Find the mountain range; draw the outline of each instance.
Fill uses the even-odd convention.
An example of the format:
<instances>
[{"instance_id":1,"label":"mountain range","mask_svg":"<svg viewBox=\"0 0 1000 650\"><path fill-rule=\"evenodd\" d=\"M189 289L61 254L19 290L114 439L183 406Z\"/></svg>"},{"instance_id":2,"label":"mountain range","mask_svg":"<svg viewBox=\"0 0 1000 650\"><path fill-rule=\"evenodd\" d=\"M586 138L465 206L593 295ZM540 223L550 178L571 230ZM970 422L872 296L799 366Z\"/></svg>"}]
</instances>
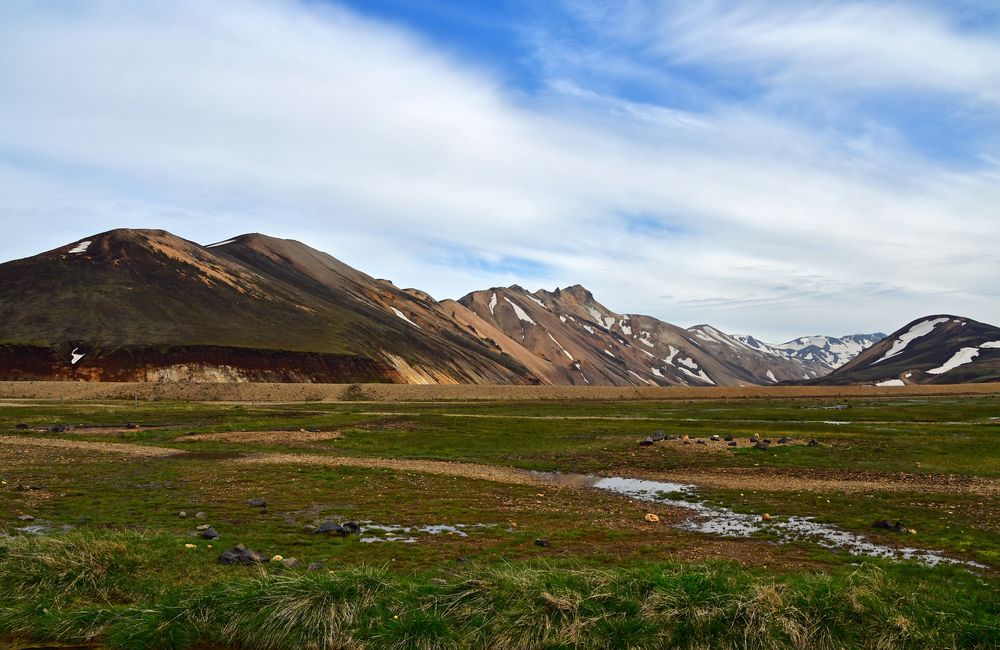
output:
<instances>
[{"instance_id":1,"label":"mountain range","mask_svg":"<svg viewBox=\"0 0 1000 650\"><path fill-rule=\"evenodd\" d=\"M731 335L705 324L684 329L649 316L612 312L581 285L532 293L516 285L472 292L458 300L436 300L419 289L400 289L388 280L374 278L297 241L250 234L203 246L160 230L119 229L99 234L29 258L0 264L0 379L65 379L119 381L257 381L623 385L734 386L801 382L822 383L981 381L996 377L1000 351L989 344L1000 339L998 328L951 316L922 335L857 334L838 338L811 335L775 346L746 335ZM939 357L964 350L971 360L940 372L934 369L954 362ZM899 338L912 341L884 360L870 358L876 350L891 351Z\"/></svg>"}]
</instances>

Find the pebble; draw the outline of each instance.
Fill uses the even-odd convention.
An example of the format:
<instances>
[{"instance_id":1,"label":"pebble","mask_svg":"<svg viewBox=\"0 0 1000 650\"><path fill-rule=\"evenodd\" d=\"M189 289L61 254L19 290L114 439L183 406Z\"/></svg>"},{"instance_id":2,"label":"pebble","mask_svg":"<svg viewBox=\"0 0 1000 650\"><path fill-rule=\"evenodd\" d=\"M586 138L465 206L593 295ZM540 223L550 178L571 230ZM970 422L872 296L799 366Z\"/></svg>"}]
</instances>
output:
<instances>
[{"instance_id":1,"label":"pebble","mask_svg":"<svg viewBox=\"0 0 1000 650\"><path fill-rule=\"evenodd\" d=\"M178 517L181 518L186 518L187 516L187 515L186 511L181 511L178 513Z\"/></svg>"},{"instance_id":2,"label":"pebble","mask_svg":"<svg viewBox=\"0 0 1000 650\"><path fill-rule=\"evenodd\" d=\"M195 530L200 531L204 531L210 528L210 524L202 524L195 527Z\"/></svg>"},{"instance_id":3,"label":"pebble","mask_svg":"<svg viewBox=\"0 0 1000 650\"><path fill-rule=\"evenodd\" d=\"M205 539L214 540L220 537L219 533L213 528L209 528L202 532L201 537Z\"/></svg>"},{"instance_id":4,"label":"pebble","mask_svg":"<svg viewBox=\"0 0 1000 650\"><path fill-rule=\"evenodd\" d=\"M546 539L542 538L538 538L534 540L534 545L545 548L551 547L551 543Z\"/></svg>"},{"instance_id":5,"label":"pebble","mask_svg":"<svg viewBox=\"0 0 1000 650\"><path fill-rule=\"evenodd\" d=\"M25 514L26 515L20 515L16 518L20 521L28 522L36 520L34 516Z\"/></svg>"},{"instance_id":6,"label":"pebble","mask_svg":"<svg viewBox=\"0 0 1000 650\"><path fill-rule=\"evenodd\" d=\"M307 565L307 571L319 571L323 569L323 564L320 562L312 562Z\"/></svg>"},{"instance_id":7,"label":"pebble","mask_svg":"<svg viewBox=\"0 0 1000 650\"><path fill-rule=\"evenodd\" d=\"M655 514L653 513L649 513L645 515L644 520L648 522L655 523L660 522L660 518Z\"/></svg>"},{"instance_id":8,"label":"pebble","mask_svg":"<svg viewBox=\"0 0 1000 650\"><path fill-rule=\"evenodd\" d=\"M261 508L265 508L267 504L265 498L261 497L256 497L258 498L253 498L247 501L247 503L250 507Z\"/></svg>"},{"instance_id":9,"label":"pebble","mask_svg":"<svg viewBox=\"0 0 1000 650\"><path fill-rule=\"evenodd\" d=\"M199 511L194 514L195 518L200 519L206 519L208 515L204 512Z\"/></svg>"}]
</instances>

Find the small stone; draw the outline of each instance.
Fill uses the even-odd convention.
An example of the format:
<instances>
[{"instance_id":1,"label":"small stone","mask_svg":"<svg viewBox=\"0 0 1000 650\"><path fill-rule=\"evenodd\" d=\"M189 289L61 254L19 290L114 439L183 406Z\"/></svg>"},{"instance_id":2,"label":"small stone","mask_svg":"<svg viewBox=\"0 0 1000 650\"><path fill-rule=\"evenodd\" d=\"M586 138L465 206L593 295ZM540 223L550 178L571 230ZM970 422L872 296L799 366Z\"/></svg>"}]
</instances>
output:
<instances>
[{"instance_id":1,"label":"small stone","mask_svg":"<svg viewBox=\"0 0 1000 650\"><path fill-rule=\"evenodd\" d=\"M644 521L652 523L657 523L661 520L655 513L649 513L644 516Z\"/></svg>"},{"instance_id":2,"label":"small stone","mask_svg":"<svg viewBox=\"0 0 1000 650\"><path fill-rule=\"evenodd\" d=\"M791 439L787 437L782 437L778 439L778 444L784 445L785 444L789 444L791 441Z\"/></svg>"},{"instance_id":3,"label":"small stone","mask_svg":"<svg viewBox=\"0 0 1000 650\"><path fill-rule=\"evenodd\" d=\"M186 518L187 516L187 515L186 511L181 511L178 513L178 517L181 518Z\"/></svg>"},{"instance_id":4,"label":"small stone","mask_svg":"<svg viewBox=\"0 0 1000 650\"><path fill-rule=\"evenodd\" d=\"M275 562L280 562L285 559L282 555L278 554L277 554L272 557L270 561Z\"/></svg>"},{"instance_id":5,"label":"small stone","mask_svg":"<svg viewBox=\"0 0 1000 650\"><path fill-rule=\"evenodd\" d=\"M186 543L185 546L185 548L192 549L197 547L197 545L192 543Z\"/></svg>"},{"instance_id":6,"label":"small stone","mask_svg":"<svg viewBox=\"0 0 1000 650\"><path fill-rule=\"evenodd\" d=\"M202 524L195 527L195 530L200 531L204 531L209 529L211 525L207 524Z\"/></svg>"},{"instance_id":7,"label":"small stone","mask_svg":"<svg viewBox=\"0 0 1000 650\"><path fill-rule=\"evenodd\" d=\"M815 439L810 439L808 443L806 444L810 447L818 447L819 445L818 441Z\"/></svg>"},{"instance_id":8,"label":"small stone","mask_svg":"<svg viewBox=\"0 0 1000 650\"><path fill-rule=\"evenodd\" d=\"M356 535L361 533L361 527L359 523L353 521L349 521L342 524L342 528L345 530L348 535Z\"/></svg>"},{"instance_id":9,"label":"small stone","mask_svg":"<svg viewBox=\"0 0 1000 650\"><path fill-rule=\"evenodd\" d=\"M16 517L20 521L26 522L30 522L35 520L35 516L24 514L26 515L20 515Z\"/></svg>"},{"instance_id":10,"label":"small stone","mask_svg":"<svg viewBox=\"0 0 1000 650\"><path fill-rule=\"evenodd\" d=\"M294 557L280 559L279 561L287 568L295 568L301 565L301 561ZM280 557L279 555L275 557Z\"/></svg>"},{"instance_id":11,"label":"small stone","mask_svg":"<svg viewBox=\"0 0 1000 650\"><path fill-rule=\"evenodd\" d=\"M701 439L697 439L696 442L698 444L703 445L707 445L707 442Z\"/></svg>"},{"instance_id":12,"label":"small stone","mask_svg":"<svg viewBox=\"0 0 1000 650\"><path fill-rule=\"evenodd\" d=\"M648 437L638 442L640 443L637 443L641 446L649 446L654 444L654 441L649 437Z\"/></svg>"},{"instance_id":13,"label":"small stone","mask_svg":"<svg viewBox=\"0 0 1000 650\"><path fill-rule=\"evenodd\" d=\"M126 424L125 428L132 430L137 429L140 427L138 425L130 422Z\"/></svg>"},{"instance_id":14,"label":"small stone","mask_svg":"<svg viewBox=\"0 0 1000 650\"><path fill-rule=\"evenodd\" d=\"M345 536L349 534L344 527L329 520L324 520L313 532L317 534L328 534L326 535L335 534Z\"/></svg>"},{"instance_id":15,"label":"small stone","mask_svg":"<svg viewBox=\"0 0 1000 650\"><path fill-rule=\"evenodd\" d=\"M764 513L761 518L763 522L764 521L766 522L772 520L772 516L768 513Z\"/></svg>"},{"instance_id":16,"label":"small stone","mask_svg":"<svg viewBox=\"0 0 1000 650\"><path fill-rule=\"evenodd\" d=\"M545 548L551 547L551 543L547 539L543 538L538 538L534 540L534 545Z\"/></svg>"},{"instance_id":17,"label":"small stone","mask_svg":"<svg viewBox=\"0 0 1000 650\"><path fill-rule=\"evenodd\" d=\"M910 528L911 529L908 529L909 534L914 535L918 534L916 533L918 532L914 529Z\"/></svg>"},{"instance_id":18,"label":"small stone","mask_svg":"<svg viewBox=\"0 0 1000 650\"><path fill-rule=\"evenodd\" d=\"M218 559L219 563L226 564L250 565L261 564L268 562L269 558L262 553L255 551L246 549L244 545L240 544L233 548L222 552Z\"/></svg>"},{"instance_id":19,"label":"small stone","mask_svg":"<svg viewBox=\"0 0 1000 650\"><path fill-rule=\"evenodd\" d=\"M194 517L198 519L206 519L208 515L204 512L200 511L195 513Z\"/></svg>"},{"instance_id":20,"label":"small stone","mask_svg":"<svg viewBox=\"0 0 1000 650\"><path fill-rule=\"evenodd\" d=\"M267 504L265 498L261 497L256 497L258 498L253 498L247 501L247 503L250 507L261 508L265 508Z\"/></svg>"},{"instance_id":21,"label":"small stone","mask_svg":"<svg viewBox=\"0 0 1000 650\"><path fill-rule=\"evenodd\" d=\"M717 442L721 440L720 436L716 434L714 434L710 436L710 440L714 442Z\"/></svg>"},{"instance_id":22,"label":"small stone","mask_svg":"<svg viewBox=\"0 0 1000 650\"><path fill-rule=\"evenodd\" d=\"M724 437L724 441L729 442L731 442L735 440L735 438L734 436L730 434L731 435L727 435Z\"/></svg>"},{"instance_id":23,"label":"small stone","mask_svg":"<svg viewBox=\"0 0 1000 650\"><path fill-rule=\"evenodd\" d=\"M738 447L737 442L733 441L730 441L726 444L730 447Z\"/></svg>"},{"instance_id":24,"label":"small stone","mask_svg":"<svg viewBox=\"0 0 1000 650\"><path fill-rule=\"evenodd\" d=\"M220 537L219 533L213 528L209 528L202 532L201 536L203 539L214 540Z\"/></svg>"},{"instance_id":25,"label":"small stone","mask_svg":"<svg viewBox=\"0 0 1000 650\"><path fill-rule=\"evenodd\" d=\"M758 449L762 450L766 450L768 449L770 444L768 441L761 440L756 443L755 448Z\"/></svg>"},{"instance_id":26,"label":"small stone","mask_svg":"<svg viewBox=\"0 0 1000 650\"><path fill-rule=\"evenodd\" d=\"M23 423L18 423L15 428L18 430L26 430L30 427L27 424Z\"/></svg>"},{"instance_id":27,"label":"small stone","mask_svg":"<svg viewBox=\"0 0 1000 650\"><path fill-rule=\"evenodd\" d=\"M311 532L315 531L317 527L311 524L307 524L303 526L303 531L307 532Z\"/></svg>"},{"instance_id":28,"label":"small stone","mask_svg":"<svg viewBox=\"0 0 1000 650\"><path fill-rule=\"evenodd\" d=\"M307 565L307 571L319 571L323 569L323 564L320 562L312 562Z\"/></svg>"},{"instance_id":29,"label":"small stone","mask_svg":"<svg viewBox=\"0 0 1000 650\"><path fill-rule=\"evenodd\" d=\"M654 442L658 442L664 440L666 436L663 431L659 431L649 436Z\"/></svg>"},{"instance_id":30,"label":"small stone","mask_svg":"<svg viewBox=\"0 0 1000 650\"><path fill-rule=\"evenodd\" d=\"M760 440L760 438L759 434L755 433L749 437L750 442L755 442L759 440Z\"/></svg>"}]
</instances>

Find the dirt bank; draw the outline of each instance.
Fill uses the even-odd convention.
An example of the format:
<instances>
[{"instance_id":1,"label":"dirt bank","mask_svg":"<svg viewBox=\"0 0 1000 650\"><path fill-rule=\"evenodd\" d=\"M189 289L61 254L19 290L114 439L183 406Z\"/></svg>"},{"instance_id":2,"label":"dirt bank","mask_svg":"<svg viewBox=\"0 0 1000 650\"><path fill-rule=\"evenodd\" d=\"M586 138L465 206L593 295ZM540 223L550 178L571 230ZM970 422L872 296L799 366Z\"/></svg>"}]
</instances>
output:
<instances>
[{"instance_id":1,"label":"dirt bank","mask_svg":"<svg viewBox=\"0 0 1000 650\"><path fill-rule=\"evenodd\" d=\"M682 387L586 387L486 385L323 384L253 383L205 383L183 382L139 383L33 381L0 382L0 399L147 400L265 402L342 401L398 402L419 401L521 401L544 400L689 400L744 399L823 398L988 395L1000 394L1000 383L941 385L918 385L899 387L853 386L843 387L813 386L725 387L686 388Z\"/></svg>"}]
</instances>

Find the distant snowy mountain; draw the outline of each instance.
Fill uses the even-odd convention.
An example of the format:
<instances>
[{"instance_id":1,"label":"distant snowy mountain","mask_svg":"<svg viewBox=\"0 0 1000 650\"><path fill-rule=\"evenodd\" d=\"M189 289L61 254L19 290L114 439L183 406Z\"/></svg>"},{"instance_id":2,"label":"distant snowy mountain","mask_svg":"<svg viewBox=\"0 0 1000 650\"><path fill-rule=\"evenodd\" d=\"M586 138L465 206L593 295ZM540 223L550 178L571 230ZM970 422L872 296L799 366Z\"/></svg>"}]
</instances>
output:
<instances>
[{"instance_id":1,"label":"distant snowy mountain","mask_svg":"<svg viewBox=\"0 0 1000 650\"><path fill-rule=\"evenodd\" d=\"M769 344L748 335L733 335L733 337L754 350L779 358L798 360L804 367L809 379L821 377L846 364L867 348L884 339L886 335L880 332L869 334L857 334L834 337L818 335L802 337L780 344Z\"/></svg>"}]
</instances>

